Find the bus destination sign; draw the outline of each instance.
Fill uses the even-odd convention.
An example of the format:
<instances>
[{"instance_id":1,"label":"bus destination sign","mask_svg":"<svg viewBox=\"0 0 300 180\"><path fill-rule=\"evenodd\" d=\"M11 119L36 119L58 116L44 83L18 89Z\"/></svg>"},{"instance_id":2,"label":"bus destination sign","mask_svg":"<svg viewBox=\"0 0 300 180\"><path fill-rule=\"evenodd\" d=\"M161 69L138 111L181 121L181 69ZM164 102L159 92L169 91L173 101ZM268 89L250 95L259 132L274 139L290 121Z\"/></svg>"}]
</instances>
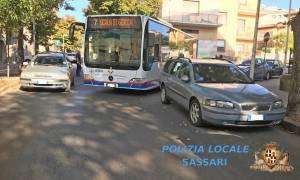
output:
<instances>
[{"instance_id":1,"label":"bus destination sign","mask_svg":"<svg viewBox=\"0 0 300 180\"><path fill-rule=\"evenodd\" d=\"M138 17L90 17L88 21L88 28L92 29L96 29L100 28L102 29L121 28L140 28L140 22Z\"/></svg>"}]
</instances>

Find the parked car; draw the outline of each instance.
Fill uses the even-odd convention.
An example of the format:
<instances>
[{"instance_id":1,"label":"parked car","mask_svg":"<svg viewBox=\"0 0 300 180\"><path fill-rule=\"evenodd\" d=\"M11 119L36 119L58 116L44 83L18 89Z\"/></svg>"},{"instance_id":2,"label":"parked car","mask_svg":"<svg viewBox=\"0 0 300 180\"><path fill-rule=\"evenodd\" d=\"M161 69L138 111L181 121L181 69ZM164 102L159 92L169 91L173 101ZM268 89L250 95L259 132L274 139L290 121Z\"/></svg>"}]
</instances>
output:
<instances>
[{"instance_id":1,"label":"parked car","mask_svg":"<svg viewBox=\"0 0 300 180\"><path fill-rule=\"evenodd\" d=\"M36 88L59 89L64 89L69 92L74 84L74 68L70 62L68 62L66 56L62 53L48 53L42 53L35 56L32 61L28 65L28 62L24 62L24 65L27 66L22 72L20 78L21 88L25 89L30 88Z\"/></svg>"},{"instance_id":2,"label":"parked car","mask_svg":"<svg viewBox=\"0 0 300 180\"><path fill-rule=\"evenodd\" d=\"M221 60L195 60L191 61L184 59L177 59L167 61L161 74L160 80L161 82L161 103L168 104L172 101L177 102L189 111L189 118L192 124L196 126L201 126L207 123L228 126L266 126L279 124L283 119L285 115L285 109L282 101L279 97L260 85L256 84L241 70L235 65L227 61Z\"/></svg>"},{"instance_id":3,"label":"parked car","mask_svg":"<svg viewBox=\"0 0 300 180\"><path fill-rule=\"evenodd\" d=\"M271 76L281 76L283 74L284 70L284 64L279 60L272 59L268 59L266 60L268 64L271 68Z\"/></svg>"},{"instance_id":4,"label":"parked car","mask_svg":"<svg viewBox=\"0 0 300 180\"><path fill-rule=\"evenodd\" d=\"M270 79L272 74L271 73L271 68L265 60L261 58L256 58L255 62L254 79L263 79L268 80ZM248 76L250 76L250 72L251 60L246 60L242 62L238 67L244 71Z\"/></svg>"}]
</instances>

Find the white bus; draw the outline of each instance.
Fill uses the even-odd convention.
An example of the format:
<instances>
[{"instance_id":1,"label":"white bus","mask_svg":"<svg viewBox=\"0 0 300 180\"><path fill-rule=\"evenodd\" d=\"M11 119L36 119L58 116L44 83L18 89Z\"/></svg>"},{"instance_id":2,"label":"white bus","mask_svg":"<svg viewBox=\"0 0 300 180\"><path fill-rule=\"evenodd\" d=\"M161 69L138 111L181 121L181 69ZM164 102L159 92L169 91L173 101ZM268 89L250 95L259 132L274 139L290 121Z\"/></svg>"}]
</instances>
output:
<instances>
[{"instance_id":1,"label":"white bus","mask_svg":"<svg viewBox=\"0 0 300 180\"><path fill-rule=\"evenodd\" d=\"M82 23L73 23L70 27L70 38L73 38L75 27L78 25L85 26L84 59L83 67L84 83L86 85L130 89L147 90L159 87L159 77L162 66L167 59L180 55L189 58L196 58L197 43L195 38L179 30L172 27L172 25L150 17L137 15L96 15L87 17L86 25Z\"/></svg>"}]
</instances>

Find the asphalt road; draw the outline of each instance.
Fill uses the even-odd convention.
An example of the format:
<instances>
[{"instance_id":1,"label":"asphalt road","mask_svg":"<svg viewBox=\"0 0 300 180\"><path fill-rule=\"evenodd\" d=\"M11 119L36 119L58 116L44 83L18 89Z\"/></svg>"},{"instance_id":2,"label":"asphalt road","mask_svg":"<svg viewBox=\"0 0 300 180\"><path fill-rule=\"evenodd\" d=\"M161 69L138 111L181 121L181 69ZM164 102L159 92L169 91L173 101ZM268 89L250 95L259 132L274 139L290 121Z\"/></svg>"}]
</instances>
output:
<instances>
[{"instance_id":1,"label":"asphalt road","mask_svg":"<svg viewBox=\"0 0 300 180\"><path fill-rule=\"evenodd\" d=\"M0 180L51 180L104 179L194 179L200 180L207 179L212 180L255 179L274 179L297 180L300 176L300 137L285 131L279 127L263 128L228 128L212 127L200 128L192 127L187 120L187 113L176 104L164 105L160 103L159 91L141 92L80 86L75 88L71 93L38 91L30 92L24 92L20 91L0 98ZM295 170L289 173L277 173L259 172L250 170L249 166L254 163L254 152L263 148L264 144L273 141L277 142L281 148L290 152L290 163L294 166ZM162 147L165 144L188 145L192 144L205 146L221 144L238 145L249 145L249 153L243 154L192 154L174 154L162 153ZM181 160L184 156L198 158L228 158L228 165L224 167L183 167Z\"/></svg>"}]
</instances>

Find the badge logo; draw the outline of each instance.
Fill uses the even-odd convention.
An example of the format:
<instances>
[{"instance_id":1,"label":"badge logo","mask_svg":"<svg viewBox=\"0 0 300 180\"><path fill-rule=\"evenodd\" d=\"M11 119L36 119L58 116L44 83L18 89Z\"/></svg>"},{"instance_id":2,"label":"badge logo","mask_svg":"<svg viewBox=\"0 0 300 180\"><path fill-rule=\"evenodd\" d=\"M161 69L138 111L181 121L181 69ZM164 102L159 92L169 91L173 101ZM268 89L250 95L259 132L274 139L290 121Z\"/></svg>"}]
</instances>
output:
<instances>
[{"instance_id":1,"label":"badge logo","mask_svg":"<svg viewBox=\"0 0 300 180\"><path fill-rule=\"evenodd\" d=\"M279 172L277 171L285 172L289 172L294 170L294 167L289 164L289 153L278 150L279 145L273 142L266 144L263 150L257 151L254 153L255 160L254 164L250 166L250 169L255 170L273 172Z\"/></svg>"},{"instance_id":2,"label":"badge logo","mask_svg":"<svg viewBox=\"0 0 300 180\"><path fill-rule=\"evenodd\" d=\"M112 75L113 71L112 67L110 67L110 69L108 71L109 75Z\"/></svg>"}]
</instances>

